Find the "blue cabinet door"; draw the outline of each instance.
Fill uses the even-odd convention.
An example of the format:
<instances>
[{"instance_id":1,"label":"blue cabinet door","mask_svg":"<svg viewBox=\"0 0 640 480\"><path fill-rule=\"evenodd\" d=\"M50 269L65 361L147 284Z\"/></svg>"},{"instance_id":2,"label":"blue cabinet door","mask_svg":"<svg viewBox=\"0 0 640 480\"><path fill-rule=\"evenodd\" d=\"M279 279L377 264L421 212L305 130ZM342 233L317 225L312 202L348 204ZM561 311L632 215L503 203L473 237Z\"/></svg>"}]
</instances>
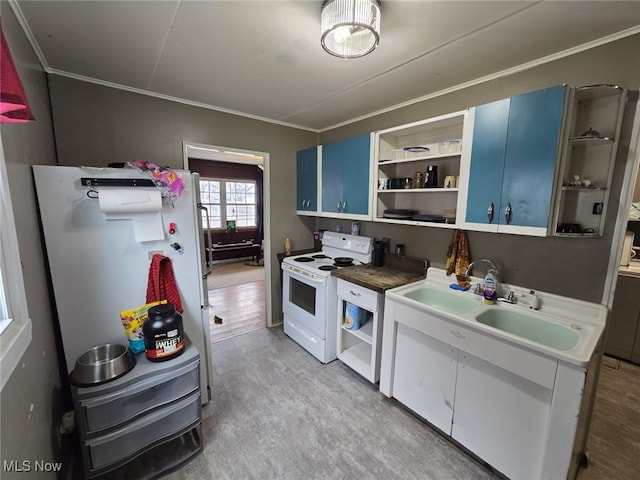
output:
<instances>
[{"instance_id":1,"label":"blue cabinet door","mask_svg":"<svg viewBox=\"0 0 640 480\"><path fill-rule=\"evenodd\" d=\"M322 146L322 211L325 212L337 213L341 204L343 195L343 187L342 183L343 177L343 159L342 155L341 142L328 143Z\"/></svg>"},{"instance_id":2,"label":"blue cabinet door","mask_svg":"<svg viewBox=\"0 0 640 480\"><path fill-rule=\"evenodd\" d=\"M566 86L558 86L516 96L476 107L469 176L466 222L480 224L493 223L500 232L500 225L547 228L553 191L566 93ZM493 205L493 220L489 220L487 210Z\"/></svg>"},{"instance_id":3,"label":"blue cabinet door","mask_svg":"<svg viewBox=\"0 0 640 480\"><path fill-rule=\"evenodd\" d=\"M497 224L499 218L500 196L502 188L502 184L509 117L510 99L505 99L476 107L474 125L470 166L466 221L472 223L490 223ZM490 220L487 212L492 205L494 217Z\"/></svg>"},{"instance_id":4,"label":"blue cabinet door","mask_svg":"<svg viewBox=\"0 0 640 480\"><path fill-rule=\"evenodd\" d=\"M369 210L370 166L370 133L360 136L348 138L340 141L326 144L322 146L322 212L360 214L368 214Z\"/></svg>"},{"instance_id":5,"label":"blue cabinet door","mask_svg":"<svg viewBox=\"0 0 640 480\"><path fill-rule=\"evenodd\" d=\"M318 151L318 147L312 147L297 152L296 165L297 204L296 205L296 210L317 211L317 178L318 173L317 169Z\"/></svg>"},{"instance_id":6,"label":"blue cabinet door","mask_svg":"<svg viewBox=\"0 0 640 480\"><path fill-rule=\"evenodd\" d=\"M566 86L559 86L515 96L511 100L508 134L505 154L506 158L503 178L500 211L500 223L512 225L532 227L547 227L552 198L566 90ZM511 218L507 221L505 214L506 208L510 208Z\"/></svg>"},{"instance_id":7,"label":"blue cabinet door","mask_svg":"<svg viewBox=\"0 0 640 480\"><path fill-rule=\"evenodd\" d=\"M342 149L345 158L343 174L343 199L346 203L345 213L363 214L367 214L369 210L370 170L370 133L347 139L343 142Z\"/></svg>"}]
</instances>

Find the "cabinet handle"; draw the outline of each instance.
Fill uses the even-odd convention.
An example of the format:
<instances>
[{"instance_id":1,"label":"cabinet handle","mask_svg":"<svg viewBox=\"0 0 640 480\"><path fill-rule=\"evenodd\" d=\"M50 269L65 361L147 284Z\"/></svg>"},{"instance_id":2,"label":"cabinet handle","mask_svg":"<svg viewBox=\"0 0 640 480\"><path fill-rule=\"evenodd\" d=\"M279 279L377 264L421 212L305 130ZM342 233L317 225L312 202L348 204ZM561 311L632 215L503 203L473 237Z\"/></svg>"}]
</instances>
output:
<instances>
[{"instance_id":1,"label":"cabinet handle","mask_svg":"<svg viewBox=\"0 0 640 480\"><path fill-rule=\"evenodd\" d=\"M461 339L465 339L466 337L466 336L462 334L458 331L451 330L451 333L456 337Z\"/></svg>"},{"instance_id":2,"label":"cabinet handle","mask_svg":"<svg viewBox=\"0 0 640 480\"><path fill-rule=\"evenodd\" d=\"M310 200L306 200L306 209L309 210L310 208Z\"/></svg>"},{"instance_id":3,"label":"cabinet handle","mask_svg":"<svg viewBox=\"0 0 640 480\"><path fill-rule=\"evenodd\" d=\"M352 290L350 290L350 294L353 296L360 297L361 295L361 294Z\"/></svg>"},{"instance_id":4,"label":"cabinet handle","mask_svg":"<svg viewBox=\"0 0 640 480\"><path fill-rule=\"evenodd\" d=\"M341 212L341 206L342 202L340 200L337 204L337 211L340 212Z\"/></svg>"},{"instance_id":5,"label":"cabinet handle","mask_svg":"<svg viewBox=\"0 0 640 480\"><path fill-rule=\"evenodd\" d=\"M344 214L347 210L347 201L345 201L347 200L343 201L343 210L342 210Z\"/></svg>"},{"instance_id":6,"label":"cabinet handle","mask_svg":"<svg viewBox=\"0 0 640 480\"><path fill-rule=\"evenodd\" d=\"M510 202L509 202L506 208L504 213L505 215L506 224L509 224L511 220L512 212L512 208Z\"/></svg>"},{"instance_id":7,"label":"cabinet handle","mask_svg":"<svg viewBox=\"0 0 640 480\"><path fill-rule=\"evenodd\" d=\"M494 205L492 201L487 211L487 215L489 223L491 223L493 222L494 212Z\"/></svg>"}]
</instances>

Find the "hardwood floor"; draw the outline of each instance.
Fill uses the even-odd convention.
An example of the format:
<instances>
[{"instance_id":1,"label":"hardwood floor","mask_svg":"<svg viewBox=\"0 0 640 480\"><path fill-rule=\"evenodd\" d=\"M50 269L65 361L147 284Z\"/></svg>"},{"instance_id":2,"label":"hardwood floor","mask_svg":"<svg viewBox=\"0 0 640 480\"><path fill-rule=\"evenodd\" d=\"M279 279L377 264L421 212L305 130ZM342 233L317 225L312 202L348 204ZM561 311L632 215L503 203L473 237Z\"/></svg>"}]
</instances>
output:
<instances>
[{"instance_id":1,"label":"hardwood floor","mask_svg":"<svg viewBox=\"0 0 640 480\"><path fill-rule=\"evenodd\" d=\"M266 327L265 303L265 294L264 281L258 281L249 283L209 290L211 343L213 343L261 328ZM221 319L222 323L216 323L216 318Z\"/></svg>"},{"instance_id":2,"label":"hardwood floor","mask_svg":"<svg viewBox=\"0 0 640 480\"><path fill-rule=\"evenodd\" d=\"M588 468L579 470L578 480L606 480L638 478L638 471L640 464L640 366L627 362L605 357L601 370L587 446L587 453L589 460Z\"/></svg>"}]
</instances>

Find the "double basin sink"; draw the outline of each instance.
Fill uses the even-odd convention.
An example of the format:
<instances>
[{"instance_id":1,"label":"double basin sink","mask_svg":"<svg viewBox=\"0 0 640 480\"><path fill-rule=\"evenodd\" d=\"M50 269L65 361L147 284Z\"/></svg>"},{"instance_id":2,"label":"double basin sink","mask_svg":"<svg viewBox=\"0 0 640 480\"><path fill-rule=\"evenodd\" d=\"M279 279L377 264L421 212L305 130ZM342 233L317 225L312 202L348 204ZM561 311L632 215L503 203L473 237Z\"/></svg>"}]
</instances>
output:
<instances>
[{"instance_id":1,"label":"double basin sink","mask_svg":"<svg viewBox=\"0 0 640 480\"><path fill-rule=\"evenodd\" d=\"M579 363L587 359L602 334L606 312L604 306L546 294L541 311L531 310L526 305L502 303L491 305L484 304L482 297L469 291L465 292L454 290L441 283L431 284L426 280L390 290L387 294L426 312L471 326L483 331L544 352Z\"/></svg>"}]
</instances>

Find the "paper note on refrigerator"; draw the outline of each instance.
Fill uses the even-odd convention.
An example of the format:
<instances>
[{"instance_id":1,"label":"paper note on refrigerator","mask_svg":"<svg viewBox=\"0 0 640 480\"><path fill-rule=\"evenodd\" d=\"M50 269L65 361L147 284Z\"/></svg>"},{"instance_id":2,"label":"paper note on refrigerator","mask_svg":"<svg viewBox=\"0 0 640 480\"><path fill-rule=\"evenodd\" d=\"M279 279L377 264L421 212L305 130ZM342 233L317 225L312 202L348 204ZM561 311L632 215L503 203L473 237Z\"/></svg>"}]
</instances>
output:
<instances>
[{"instance_id":1,"label":"paper note on refrigerator","mask_svg":"<svg viewBox=\"0 0 640 480\"><path fill-rule=\"evenodd\" d=\"M164 240L164 232L162 216L162 201L161 194L158 190L144 189L103 189L98 194L100 209L108 220L132 220L136 242Z\"/></svg>"}]
</instances>

